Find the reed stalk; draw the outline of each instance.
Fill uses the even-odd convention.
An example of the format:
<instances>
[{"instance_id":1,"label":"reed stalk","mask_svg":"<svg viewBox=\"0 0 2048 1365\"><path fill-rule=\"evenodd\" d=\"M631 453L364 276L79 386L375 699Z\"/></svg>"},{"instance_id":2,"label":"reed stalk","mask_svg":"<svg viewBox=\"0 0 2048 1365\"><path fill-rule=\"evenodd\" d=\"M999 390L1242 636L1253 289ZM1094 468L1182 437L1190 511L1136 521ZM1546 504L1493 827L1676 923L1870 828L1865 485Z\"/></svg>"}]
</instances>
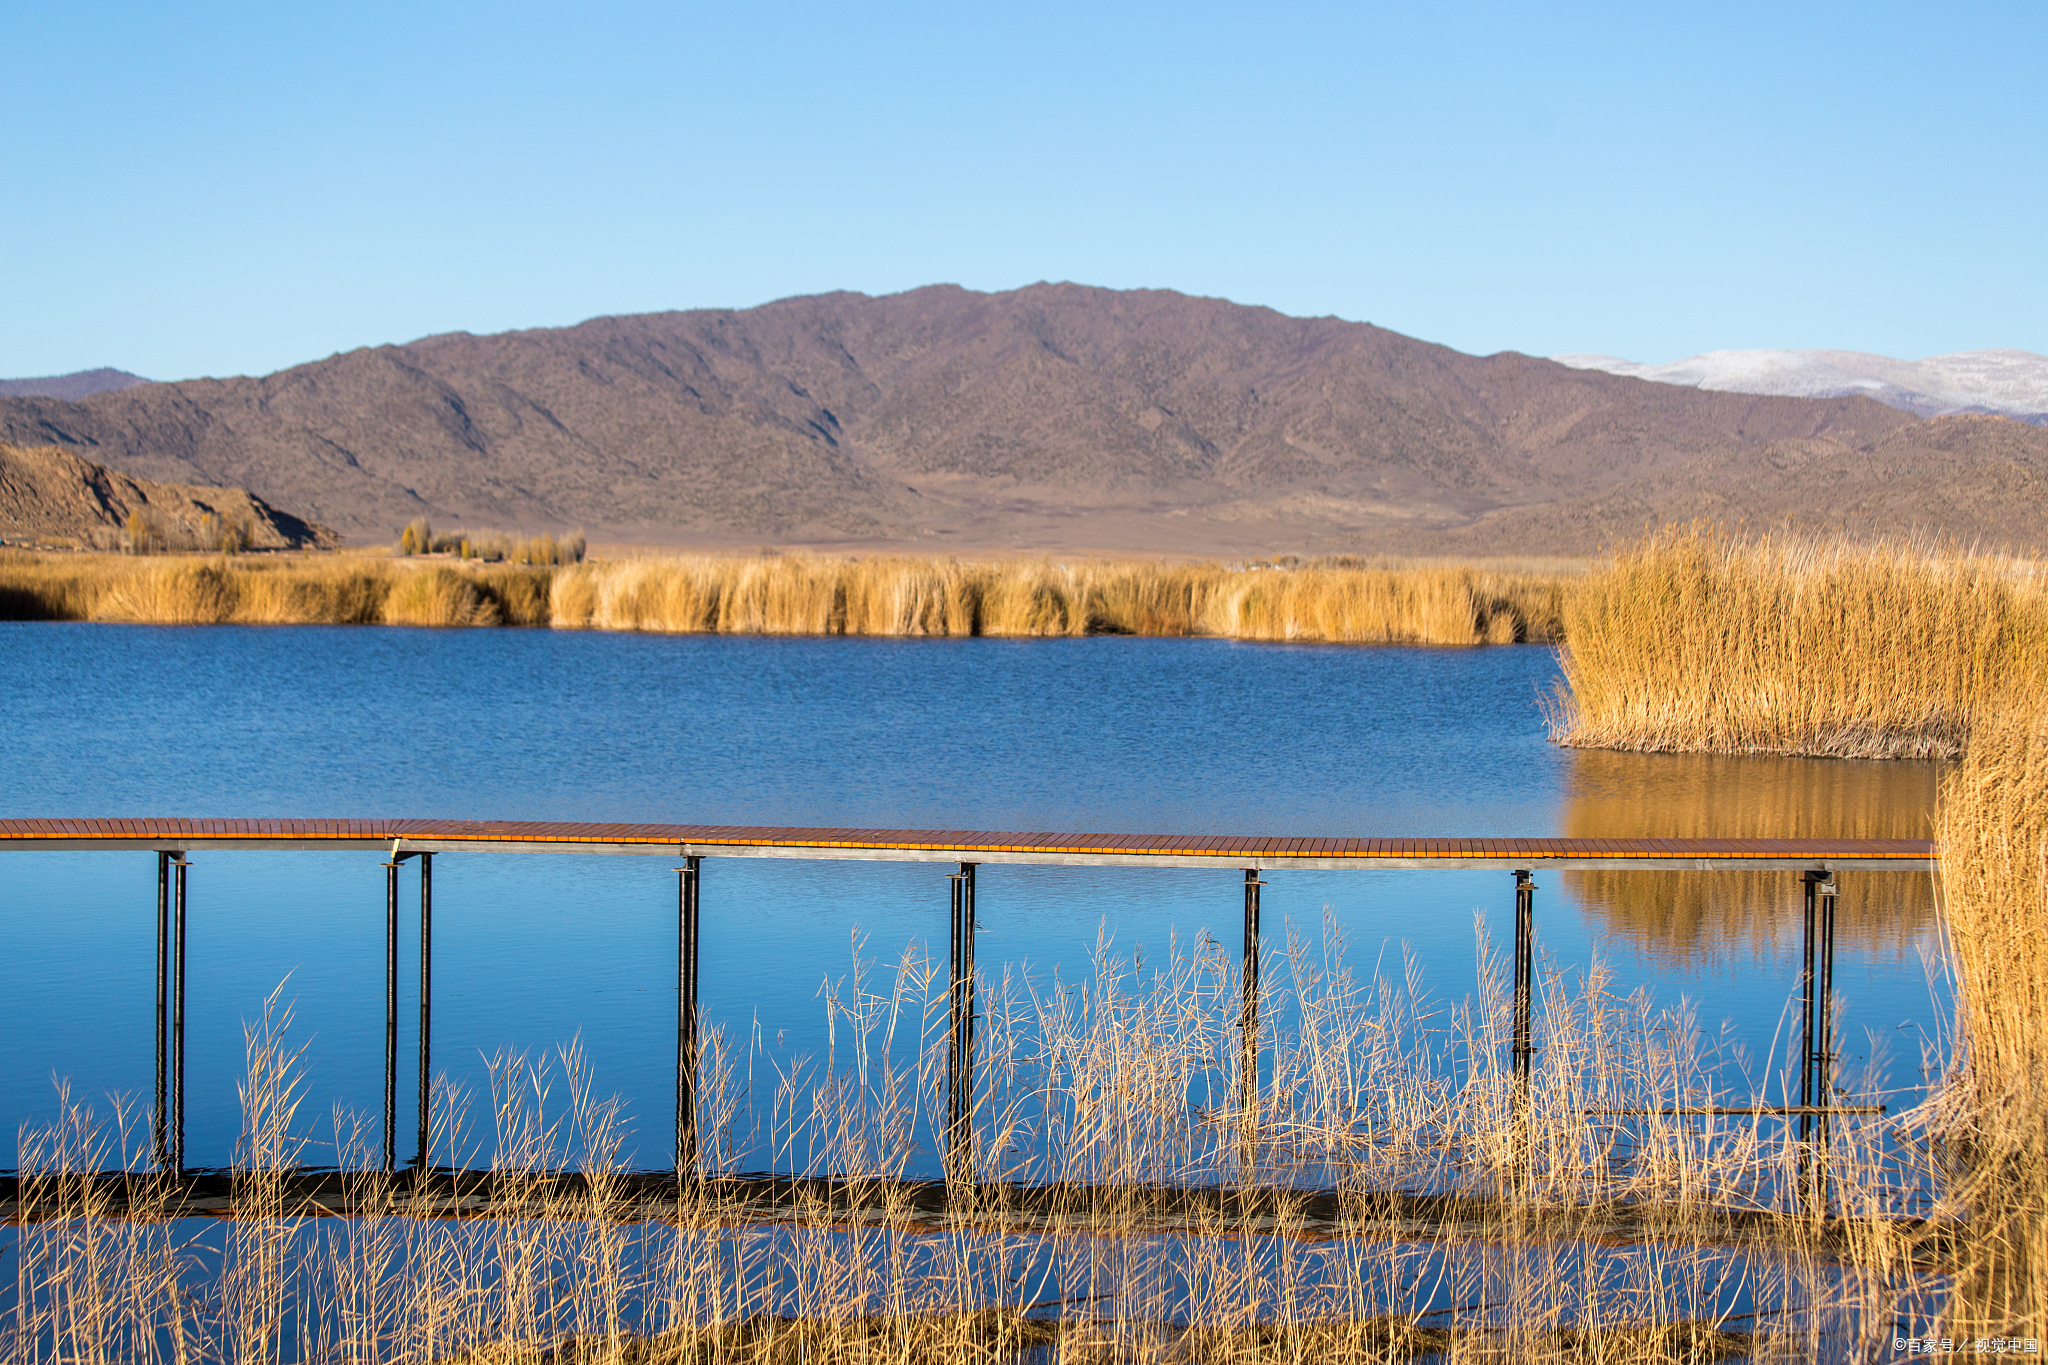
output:
<instances>
[{"instance_id":1,"label":"reed stalk","mask_svg":"<svg viewBox=\"0 0 2048 1365\"><path fill-rule=\"evenodd\" d=\"M279 624L473 626L546 624L550 569L512 565L323 555L154 558L0 551L0 618L23 620L67 620L154 624Z\"/></svg>"},{"instance_id":2,"label":"reed stalk","mask_svg":"<svg viewBox=\"0 0 2048 1365\"><path fill-rule=\"evenodd\" d=\"M2037 566L2028 561L1897 543L1861 544L1839 539L1738 537L1698 524L1671 528L1622 550L1564 600L1563 687L1551 710L1552 737L1566 745L1616 749L1869 758L1956 758L1965 748L1971 719L1982 707L2020 694L2039 695L2048 679L2048 592Z\"/></svg>"},{"instance_id":3,"label":"reed stalk","mask_svg":"<svg viewBox=\"0 0 2048 1365\"><path fill-rule=\"evenodd\" d=\"M1084 634L1195 635L1274 641L1467 645L1551 638L1567 580L1554 571L1517 571L1427 564L1378 566L1325 560L1291 567L1050 560L967 561L893 558L845 560L799 557L744 559L699 556L588 563L565 571L557 578L552 603L555 625L606 629L771 634L1079 636Z\"/></svg>"},{"instance_id":4,"label":"reed stalk","mask_svg":"<svg viewBox=\"0 0 2048 1365\"><path fill-rule=\"evenodd\" d=\"M950 636L1202 635L1268 641L1468 645L1554 638L1572 568L1319 561L1293 567L1094 561L689 556L583 562L521 550L526 563L454 557L256 556L139 560L125 556L0 551L0 617L180 624L378 624L436 626L548 625L580 629L797 635Z\"/></svg>"},{"instance_id":5,"label":"reed stalk","mask_svg":"<svg viewBox=\"0 0 2048 1365\"><path fill-rule=\"evenodd\" d=\"M2039 986L2048 976L2048 708L1991 711L1975 721L1967 754L1944 784L1940 815L1940 907L1957 982L1957 1060L1933 1136L1947 1164L1949 1213L1967 1222L1970 1232L1958 1272L1952 1325L1957 1335L2040 1337L2048 1332L2048 1065L2048 1002Z\"/></svg>"},{"instance_id":6,"label":"reed stalk","mask_svg":"<svg viewBox=\"0 0 2048 1365\"><path fill-rule=\"evenodd\" d=\"M1552 709L1553 736L1563 743L1619 749L1950 760L1931 829L1941 853L1937 905L1956 996L1955 1054L1936 1105L1919 1117L1942 1202L1933 1226L1948 1238L1944 1335L1972 1346L2048 1335L2048 1008L2038 984L2048 976L2048 593L2035 563L1932 547L1805 538L1739 538L1697 525L1670 529L1622 551L1566 601L1565 690ZM1645 834L1914 835L1923 832L1845 809L1836 791L1815 789L1758 822L1733 771L1712 785L1712 810L1644 809ZM1581 882L1594 904L1633 918L1648 910L1628 874L1596 874ZM1858 1253L1889 1276L1909 1278L1910 1247L1892 1238ZM1668 921L1697 915L1684 893L1654 910ZM1895 910L1917 921L1919 890L1896 887ZM1812 768L1811 780L1839 784L1847 770ZM1756 889L1725 881L1738 904ZM1862 1202L1866 1187L1850 1181L1843 1197Z\"/></svg>"},{"instance_id":7,"label":"reed stalk","mask_svg":"<svg viewBox=\"0 0 2048 1365\"><path fill-rule=\"evenodd\" d=\"M338 1118L333 1158L348 1174L350 1215L318 1218L283 1203L281 1173L306 1152L295 1118L299 1060L277 1000L251 1030L234 1217L179 1242L160 1183L141 1171L121 1217L88 1174L111 1160L89 1112L68 1100L57 1125L27 1137L16 1235L20 1272L4 1349L11 1360L628 1362L1193 1361L1680 1361L1849 1358L1888 1333L1941 1278L1904 1253L1898 1221L1924 1192L1924 1175L1880 1127L1847 1127L1834 1148L1832 1212L1786 1206L1787 1147L1771 1121L1595 1117L1590 1111L1726 1098L1725 1071L1690 1016L1614 990L1600 971L1577 985L1546 976L1530 1109L1519 1116L1504 1063L1505 998L1491 953L1478 996L1460 1008L1433 1003L1414 969L1360 980L1336 940L1292 933L1264 985L1270 1064L1250 1130L1236 1104L1236 978L1207 940L1145 968L1103 943L1089 971L1071 981L1011 971L985 981L974 1174L939 1211L917 1202L906 1176L943 1121L944 980L920 949L886 968L862 959L824 991L831 1038L824 1057L771 1056L752 1043L744 1064L776 1078L756 1102L722 1033L707 1038L703 1109L713 1170L770 1155L785 1171L837 1176L766 1218L720 1182L686 1183L655 1209L623 1199L623 1113L596 1091L581 1047L492 1059L489 1134L466 1217L431 1216L476 1154L446 1082L436 1087L435 1172L422 1187L372 1171L372 1124ZM1217 1184L1239 1193L1187 1202Z\"/></svg>"}]
</instances>

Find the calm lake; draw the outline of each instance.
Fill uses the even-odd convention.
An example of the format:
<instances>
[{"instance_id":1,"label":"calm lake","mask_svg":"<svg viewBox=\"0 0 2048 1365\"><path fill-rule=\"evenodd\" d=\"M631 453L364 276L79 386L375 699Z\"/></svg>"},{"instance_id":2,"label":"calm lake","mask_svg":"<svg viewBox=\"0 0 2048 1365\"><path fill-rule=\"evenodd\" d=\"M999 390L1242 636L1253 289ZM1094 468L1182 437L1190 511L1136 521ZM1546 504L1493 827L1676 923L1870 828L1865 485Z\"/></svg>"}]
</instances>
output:
<instances>
[{"instance_id":1,"label":"calm lake","mask_svg":"<svg viewBox=\"0 0 2048 1365\"><path fill-rule=\"evenodd\" d=\"M623 635L561 631L0 624L0 815L392 816L1314 835L1924 835L1936 782L1929 765L1573 753L1547 744L1540 707L1559 677L1549 648L1428 649L1284 646L1144 638L900 640ZM625 1101L635 1165L669 1165L673 1097L675 884L671 859L449 854L435 863L435 1067L487 1100L487 1057L582 1040L601 1087ZM318 1135L336 1108L376 1114L382 1091L384 870L368 853L195 853L190 876L188 1160L225 1165L235 1138L244 1026L282 984L307 1065L301 1125ZM117 1094L146 1107L152 1084L155 859L149 854L0 853L0 1118L10 1167L17 1127L55 1116L59 1077L104 1114ZM760 1059L761 1073L828 1046L824 984L847 977L858 951L889 965L913 942L945 953L948 866L707 859L703 882L702 1009ZM1617 989L1693 1003L1705 1031L1746 1049L1757 1077L1787 1045L1799 946L1796 874L1633 874L1542 876L1536 923L1546 966L1569 973L1604 960ZM1234 954L1242 904L1237 871L984 867L979 874L980 966L1077 978L1100 950L1154 964L1214 933ZM1411 952L1434 999L1451 1006L1475 990L1477 916L1499 944L1511 937L1511 876L1498 872L1267 872L1267 937L1339 935L1355 972L1395 971ZM1876 1063L1910 1103L1948 1015L1925 877L1844 873L1840 959L1845 1069ZM413 876L402 880L401 1020L411 1023ZM398 1093L412 1094L408 1026Z\"/></svg>"}]
</instances>

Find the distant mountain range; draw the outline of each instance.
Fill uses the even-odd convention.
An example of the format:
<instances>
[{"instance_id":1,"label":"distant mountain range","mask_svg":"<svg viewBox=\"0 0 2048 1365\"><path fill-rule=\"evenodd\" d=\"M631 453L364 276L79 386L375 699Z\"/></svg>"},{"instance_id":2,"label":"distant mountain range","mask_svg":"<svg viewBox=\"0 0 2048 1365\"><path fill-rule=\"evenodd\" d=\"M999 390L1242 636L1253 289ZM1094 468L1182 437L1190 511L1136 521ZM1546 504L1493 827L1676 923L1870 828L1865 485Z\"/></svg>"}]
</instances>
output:
<instances>
[{"instance_id":1,"label":"distant mountain range","mask_svg":"<svg viewBox=\"0 0 2048 1365\"><path fill-rule=\"evenodd\" d=\"M1720 391L1827 398L1862 395L1924 417L1971 413L2004 415L2039 425L2048 424L2048 357L2022 350L2003 349L1947 354L1910 362L1862 352L1815 350L1737 350L1710 352L1667 364L1649 365L1604 355L1572 354L1550 357L1564 365L1656 381Z\"/></svg>"},{"instance_id":2,"label":"distant mountain range","mask_svg":"<svg viewBox=\"0 0 2048 1365\"><path fill-rule=\"evenodd\" d=\"M1513 353L1476 357L1373 326L1175 294L1046 284L990 295L942 285L884 297L837 292L750 308L638 315L484 337L460 333L345 353L266 376L144 385L80 398L0 397L0 441L64 447L105 465L164 483L233 485L358 538L389 539L408 518L506 530L583 527L595 538L705 547L802 544L869 549L1217 554L1332 553L1583 553L1676 515L1807 523L1869 531L1933 530L2028 547L2043 545L2048 430L1990 417L1921 418L1867 397L1775 397L1655 382Z\"/></svg>"},{"instance_id":3,"label":"distant mountain range","mask_svg":"<svg viewBox=\"0 0 2048 1365\"><path fill-rule=\"evenodd\" d=\"M0 397L48 397L66 400L78 400L97 393L118 391L152 382L144 378L117 369L100 368L58 376L0 380Z\"/></svg>"}]
</instances>

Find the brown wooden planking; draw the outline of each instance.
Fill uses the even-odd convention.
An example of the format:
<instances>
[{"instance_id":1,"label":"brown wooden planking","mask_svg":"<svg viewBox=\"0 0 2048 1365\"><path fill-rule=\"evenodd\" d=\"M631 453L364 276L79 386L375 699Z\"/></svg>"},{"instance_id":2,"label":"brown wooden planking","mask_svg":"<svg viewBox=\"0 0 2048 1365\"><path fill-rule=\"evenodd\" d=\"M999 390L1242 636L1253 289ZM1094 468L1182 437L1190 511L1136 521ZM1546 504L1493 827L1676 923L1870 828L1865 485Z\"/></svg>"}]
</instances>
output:
<instances>
[{"instance_id":1,"label":"brown wooden planking","mask_svg":"<svg viewBox=\"0 0 2048 1365\"><path fill-rule=\"evenodd\" d=\"M1721 839L1434 837L1337 838L1328 836L1118 835L1108 833L770 827L422 819L259 819L147 817L83 818L16 817L0 820L0 843L64 839L118 844L225 838L250 841L392 840L546 844L709 844L733 847L801 847L1136 856L1161 855L1212 857L1220 863L1239 858L1380 860L1409 859L1595 858L1612 859L1929 859L1936 855L1930 839Z\"/></svg>"}]
</instances>

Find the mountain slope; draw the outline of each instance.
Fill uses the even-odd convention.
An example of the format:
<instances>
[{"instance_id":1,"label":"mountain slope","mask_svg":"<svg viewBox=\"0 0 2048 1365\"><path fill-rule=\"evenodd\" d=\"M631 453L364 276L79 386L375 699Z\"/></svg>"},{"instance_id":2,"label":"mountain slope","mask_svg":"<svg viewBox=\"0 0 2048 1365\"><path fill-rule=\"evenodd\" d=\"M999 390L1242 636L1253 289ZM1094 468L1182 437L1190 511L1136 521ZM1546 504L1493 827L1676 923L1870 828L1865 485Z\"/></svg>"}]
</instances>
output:
<instances>
[{"instance_id":1,"label":"mountain slope","mask_svg":"<svg viewBox=\"0 0 2048 1365\"><path fill-rule=\"evenodd\" d=\"M1718 452L1684 467L1625 483L1586 498L1496 511L1443 536L1443 550L1458 553L1553 553L1558 545L1595 549L1659 526L1701 518L1760 530L1779 526L1966 543L1989 549L2009 548L2036 554L2048 551L2041 523L2048 501L2048 431L1994 416L1947 416L1897 430L1864 450L1831 439L1774 441L1761 449Z\"/></svg>"},{"instance_id":2,"label":"mountain slope","mask_svg":"<svg viewBox=\"0 0 2048 1365\"><path fill-rule=\"evenodd\" d=\"M239 485L357 536L386 538L410 516L506 528L579 525L607 538L706 544L790 542L1221 553L1353 549L1425 550L1501 508L1580 505L1615 490L1710 468L1740 483L1779 442L1832 442L1853 455L1920 424L1909 414L1860 397L1821 400L1726 393L1643 381L1516 354L1474 357L1372 326L1154 291L1040 285L996 295L940 286L879 298L844 293L792 299L747 310L648 314L486 337L456 334L348 353L269 376L157 384L72 402L0 399L0 440L61 444L133 473L164 481Z\"/></svg>"}]
</instances>

